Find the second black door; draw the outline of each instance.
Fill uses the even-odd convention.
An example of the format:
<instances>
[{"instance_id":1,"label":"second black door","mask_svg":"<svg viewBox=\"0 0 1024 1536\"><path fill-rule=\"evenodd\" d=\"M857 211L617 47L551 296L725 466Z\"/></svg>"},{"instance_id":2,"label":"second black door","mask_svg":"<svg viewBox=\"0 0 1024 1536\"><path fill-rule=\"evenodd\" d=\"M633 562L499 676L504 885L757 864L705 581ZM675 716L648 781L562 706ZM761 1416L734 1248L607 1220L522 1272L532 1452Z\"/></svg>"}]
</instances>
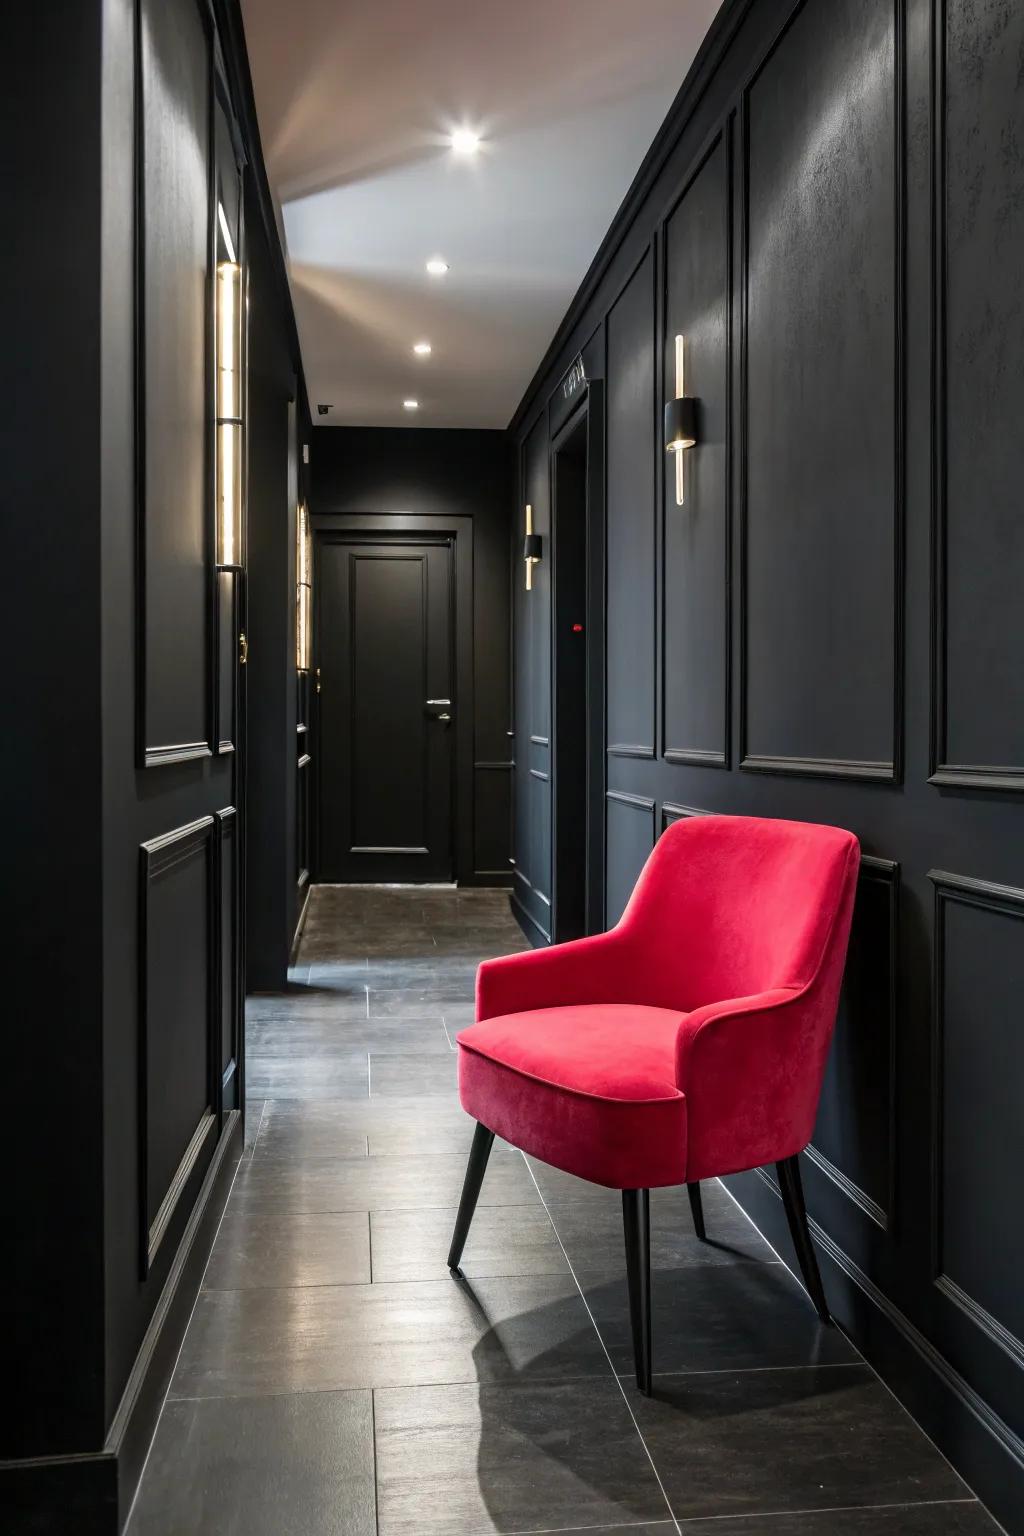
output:
<instances>
[{"instance_id":1,"label":"second black door","mask_svg":"<svg viewBox=\"0 0 1024 1536\"><path fill-rule=\"evenodd\" d=\"M451 878L452 776L455 705L453 683L451 541L447 539L385 542L321 536L319 551L317 663L320 669L319 880L327 882L445 882Z\"/></svg>"}]
</instances>

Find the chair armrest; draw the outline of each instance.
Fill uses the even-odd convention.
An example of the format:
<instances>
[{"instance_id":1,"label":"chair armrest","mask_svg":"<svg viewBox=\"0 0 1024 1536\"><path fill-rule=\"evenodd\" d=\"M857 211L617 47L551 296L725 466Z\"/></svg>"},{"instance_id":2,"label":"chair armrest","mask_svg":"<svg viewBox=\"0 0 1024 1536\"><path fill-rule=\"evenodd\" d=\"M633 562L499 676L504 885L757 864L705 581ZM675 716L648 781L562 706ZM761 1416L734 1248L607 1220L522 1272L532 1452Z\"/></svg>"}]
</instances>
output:
<instances>
[{"instance_id":1,"label":"chair armrest","mask_svg":"<svg viewBox=\"0 0 1024 1536\"><path fill-rule=\"evenodd\" d=\"M787 988L713 1004L693 1012L679 1026L676 1049L677 1084L688 1100L688 1134L692 1157L687 1177L699 1178L775 1162L802 1150L812 1135L832 1025L821 1013L833 1006L826 988L813 984L802 988Z\"/></svg>"},{"instance_id":2,"label":"chair armrest","mask_svg":"<svg viewBox=\"0 0 1024 1536\"><path fill-rule=\"evenodd\" d=\"M476 984L476 1018L478 1022L501 1015L576 1004L631 1001L630 991L635 989L635 978L629 961L634 947L624 932L616 929L611 932L540 949L484 961L478 969Z\"/></svg>"}]
</instances>

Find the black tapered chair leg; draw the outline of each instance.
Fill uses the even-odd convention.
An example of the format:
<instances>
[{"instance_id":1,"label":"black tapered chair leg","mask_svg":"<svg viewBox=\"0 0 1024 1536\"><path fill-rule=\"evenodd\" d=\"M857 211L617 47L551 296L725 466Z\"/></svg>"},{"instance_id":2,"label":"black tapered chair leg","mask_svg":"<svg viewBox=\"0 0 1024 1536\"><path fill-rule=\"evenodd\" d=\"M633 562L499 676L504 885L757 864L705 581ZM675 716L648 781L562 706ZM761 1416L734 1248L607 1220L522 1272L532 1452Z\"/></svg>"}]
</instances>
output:
<instances>
[{"instance_id":1,"label":"black tapered chair leg","mask_svg":"<svg viewBox=\"0 0 1024 1536\"><path fill-rule=\"evenodd\" d=\"M475 1130L448 1259L448 1267L453 1272L457 1272L479 1195L494 1139L494 1133L478 1123Z\"/></svg>"},{"instance_id":2,"label":"black tapered chair leg","mask_svg":"<svg viewBox=\"0 0 1024 1536\"><path fill-rule=\"evenodd\" d=\"M652 1388L652 1358L649 1193L647 1189L622 1191L623 1220L626 1254L628 1290L637 1384L643 1394L650 1397Z\"/></svg>"},{"instance_id":3,"label":"black tapered chair leg","mask_svg":"<svg viewBox=\"0 0 1024 1536\"><path fill-rule=\"evenodd\" d=\"M776 1164L779 1182L790 1231L805 1285L820 1320L827 1325L832 1322L809 1229L802 1187L798 1156L793 1156Z\"/></svg>"},{"instance_id":4,"label":"black tapered chair leg","mask_svg":"<svg viewBox=\"0 0 1024 1536\"><path fill-rule=\"evenodd\" d=\"M695 1233L699 1240L706 1241L706 1232L702 1204L701 1188L699 1180L687 1184L687 1188Z\"/></svg>"}]
</instances>

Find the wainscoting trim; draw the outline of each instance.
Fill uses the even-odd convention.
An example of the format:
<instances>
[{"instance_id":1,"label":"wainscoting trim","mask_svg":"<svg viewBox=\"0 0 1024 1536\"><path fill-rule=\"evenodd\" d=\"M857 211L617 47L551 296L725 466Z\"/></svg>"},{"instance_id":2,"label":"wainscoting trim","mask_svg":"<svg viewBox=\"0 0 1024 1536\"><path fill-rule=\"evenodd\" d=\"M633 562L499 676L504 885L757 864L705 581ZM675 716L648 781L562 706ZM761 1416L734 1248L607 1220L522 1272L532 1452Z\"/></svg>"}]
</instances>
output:
<instances>
[{"instance_id":1,"label":"wainscoting trim","mask_svg":"<svg viewBox=\"0 0 1024 1536\"><path fill-rule=\"evenodd\" d=\"M808 1225L831 1278L839 1283L843 1302L837 1305L834 1287L827 1286L835 1313L843 1327L897 1397L946 1455L956 1456L959 1469L968 1480L977 1477L977 1491L998 1518L1018 1519L1024 1495L1024 1442L971 1385L811 1217ZM750 1215L795 1272L779 1190L766 1169L757 1169ZM758 1186L769 1190L774 1199L764 1208L757 1197ZM750 1175L737 1175L726 1181L730 1188Z\"/></svg>"},{"instance_id":2,"label":"wainscoting trim","mask_svg":"<svg viewBox=\"0 0 1024 1536\"><path fill-rule=\"evenodd\" d=\"M944 1272L944 1235L942 1218L944 1105L945 1099L944 1066L945 1008L945 909L948 904L966 905L1024 921L1024 889L934 869L927 874L934 887L932 1047L932 1101L931 1134L932 1276L934 1286L1019 1366L1024 1366L1024 1343Z\"/></svg>"},{"instance_id":3,"label":"wainscoting trim","mask_svg":"<svg viewBox=\"0 0 1024 1536\"><path fill-rule=\"evenodd\" d=\"M149 887L157 877L201 854L205 857L208 918L212 922L219 895L215 885L214 815L207 815L141 844L138 901L138 980L139 994L138 1041L138 1186L141 1278L146 1278L182 1194L206 1144L211 1126L217 1122L211 1082L208 1100L182 1158L154 1218L150 1218L148 1194L148 1028L149 1006L148 967L149 954L148 905ZM214 1009L214 985L217 974L216 944L208 935L207 1015L206 1026L208 1057L212 1059L210 1046Z\"/></svg>"},{"instance_id":4,"label":"wainscoting trim","mask_svg":"<svg viewBox=\"0 0 1024 1536\"><path fill-rule=\"evenodd\" d=\"M906 21L906 0L891 0L894 17L893 87L894 131L894 372L896 384L894 417L893 596L892 759L885 761L764 754L748 751L748 643L747 558L748 534L748 398L750 132L749 103L751 92L807 1L797 0L742 89L740 108L740 160L741 192L739 289L741 306L739 464L739 765L740 770L802 776L901 783L904 757L905 631L906 373L907 282Z\"/></svg>"}]
</instances>

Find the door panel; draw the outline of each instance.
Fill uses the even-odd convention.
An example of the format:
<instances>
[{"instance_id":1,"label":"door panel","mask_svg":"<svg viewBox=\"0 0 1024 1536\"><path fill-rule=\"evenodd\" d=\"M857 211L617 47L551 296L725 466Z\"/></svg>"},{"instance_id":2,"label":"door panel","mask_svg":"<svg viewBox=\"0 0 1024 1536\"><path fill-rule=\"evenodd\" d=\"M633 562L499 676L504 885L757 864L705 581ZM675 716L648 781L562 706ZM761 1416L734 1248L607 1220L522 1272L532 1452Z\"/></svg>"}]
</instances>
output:
<instances>
[{"instance_id":1,"label":"door panel","mask_svg":"<svg viewBox=\"0 0 1024 1536\"><path fill-rule=\"evenodd\" d=\"M320 550L318 661L321 669L320 878L327 881L431 881L451 878L452 723L453 709L451 544L446 540L380 543L322 539Z\"/></svg>"}]
</instances>

